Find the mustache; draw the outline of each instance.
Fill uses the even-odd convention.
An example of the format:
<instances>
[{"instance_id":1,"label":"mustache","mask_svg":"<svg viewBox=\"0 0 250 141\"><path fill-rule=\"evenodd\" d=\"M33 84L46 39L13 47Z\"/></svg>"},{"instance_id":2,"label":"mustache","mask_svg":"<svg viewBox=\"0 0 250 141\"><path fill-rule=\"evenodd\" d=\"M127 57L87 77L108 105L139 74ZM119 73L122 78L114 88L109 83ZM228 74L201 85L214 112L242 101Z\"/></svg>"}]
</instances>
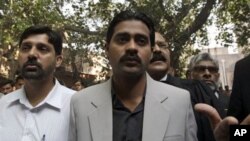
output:
<instances>
[{"instance_id":1,"label":"mustache","mask_svg":"<svg viewBox=\"0 0 250 141\"><path fill-rule=\"evenodd\" d=\"M153 53L153 55L150 61L150 63L156 61L167 61L167 59L160 53Z\"/></svg>"},{"instance_id":2,"label":"mustache","mask_svg":"<svg viewBox=\"0 0 250 141\"><path fill-rule=\"evenodd\" d=\"M40 64L35 60L28 60L25 64L24 62L23 68L27 67L29 65L37 66L38 68L42 68L41 64Z\"/></svg>"},{"instance_id":3,"label":"mustache","mask_svg":"<svg viewBox=\"0 0 250 141\"><path fill-rule=\"evenodd\" d=\"M129 54L125 54L125 55L121 57L120 62L129 61L135 61L139 63L141 63L141 60L138 55L134 54L134 55Z\"/></svg>"}]
</instances>

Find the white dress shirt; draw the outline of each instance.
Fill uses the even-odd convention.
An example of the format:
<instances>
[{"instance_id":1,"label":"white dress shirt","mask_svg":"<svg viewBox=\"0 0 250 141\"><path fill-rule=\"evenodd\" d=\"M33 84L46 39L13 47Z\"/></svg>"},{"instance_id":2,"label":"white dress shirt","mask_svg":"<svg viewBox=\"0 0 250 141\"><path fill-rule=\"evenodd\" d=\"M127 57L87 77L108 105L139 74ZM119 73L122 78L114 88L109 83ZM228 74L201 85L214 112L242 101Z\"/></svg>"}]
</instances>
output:
<instances>
[{"instance_id":1,"label":"white dress shirt","mask_svg":"<svg viewBox=\"0 0 250 141\"><path fill-rule=\"evenodd\" d=\"M0 94L0 98L5 95L1 93Z\"/></svg>"},{"instance_id":2,"label":"white dress shirt","mask_svg":"<svg viewBox=\"0 0 250 141\"><path fill-rule=\"evenodd\" d=\"M71 96L76 92L63 86L56 80L56 84L45 99L36 106L34 107L30 104L25 94L24 87L9 94L0 99L0 141L67 141L68 139L69 120L70 108L70 100Z\"/></svg>"}]
</instances>

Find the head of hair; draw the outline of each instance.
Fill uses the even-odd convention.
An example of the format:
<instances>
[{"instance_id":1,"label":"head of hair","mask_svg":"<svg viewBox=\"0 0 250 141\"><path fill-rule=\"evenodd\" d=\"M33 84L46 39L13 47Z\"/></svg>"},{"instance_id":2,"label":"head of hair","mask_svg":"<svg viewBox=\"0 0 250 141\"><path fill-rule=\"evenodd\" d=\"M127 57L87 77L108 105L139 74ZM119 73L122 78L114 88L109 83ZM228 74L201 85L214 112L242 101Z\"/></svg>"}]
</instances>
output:
<instances>
[{"instance_id":1,"label":"head of hair","mask_svg":"<svg viewBox=\"0 0 250 141\"><path fill-rule=\"evenodd\" d=\"M150 18L145 14L143 13L130 10L126 10L117 14L110 23L107 31L106 40L107 43L110 43L112 37L114 32L115 27L121 22L131 20L137 20L143 22L148 28L150 32L150 39L151 47L153 47L155 43L155 31L154 24L151 18Z\"/></svg>"},{"instance_id":2,"label":"head of hair","mask_svg":"<svg viewBox=\"0 0 250 141\"><path fill-rule=\"evenodd\" d=\"M0 82L0 87L4 87L2 86L9 84L12 86L14 85L13 81L10 79L5 78L5 79Z\"/></svg>"},{"instance_id":3,"label":"head of hair","mask_svg":"<svg viewBox=\"0 0 250 141\"><path fill-rule=\"evenodd\" d=\"M78 78L74 81L74 85L76 82L80 82L82 86L87 87L87 82L82 78Z\"/></svg>"},{"instance_id":4,"label":"head of hair","mask_svg":"<svg viewBox=\"0 0 250 141\"><path fill-rule=\"evenodd\" d=\"M23 80L25 79L20 75L19 75L15 78L15 82L17 82L17 81L22 79Z\"/></svg>"},{"instance_id":5,"label":"head of hair","mask_svg":"<svg viewBox=\"0 0 250 141\"><path fill-rule=\"evenodd\" d=\"M218 60L214 59L209 53L202 53L198 54L192 58L191 59L189 64L188 67L188 68L191 72L192 70L195 66L197 64L202 61L211 61L215 66L215 67L219 68L219 65Z\"/></svg>"},{"instance_id":6,"label":"head of hair","mask_svg":"<svg viewBox=\"0 0 250 141\"><path fill-rule=\"evenodd\" d=\"M56 53L56 55L61 55L62 49L62 36L57 32L51 29L50 27L41 25L33 25L35 26L31 26L25 29L23 33L21 35L19 42L19 46L21 46L23 40L27 38L32 35L42 34L46 34L48 37L49 38L48 41L50 43L54 46L54 49Z\"/></svg>"}]
</instances>

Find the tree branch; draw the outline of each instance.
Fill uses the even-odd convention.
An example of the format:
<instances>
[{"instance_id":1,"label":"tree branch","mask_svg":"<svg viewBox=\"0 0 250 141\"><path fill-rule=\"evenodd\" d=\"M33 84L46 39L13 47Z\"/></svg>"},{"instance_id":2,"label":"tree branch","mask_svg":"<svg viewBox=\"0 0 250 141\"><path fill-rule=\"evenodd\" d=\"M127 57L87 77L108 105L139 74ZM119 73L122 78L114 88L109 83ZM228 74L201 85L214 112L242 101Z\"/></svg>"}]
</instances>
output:
<instances>
[{"instance_id":1,"label":"tree branch","mask_svg":"<svg viewBox=\"0 0 250 141\"><path fill-rule=\"evenodd\" d=\"M138 5L137 5L136 1L132 0L125 0L127 1L131 4L129 5L132 5L132 7L136 7L136 9L138 9Z\"/></svg>"},{"instance_id":2,"label":"tree branch","mask_svg":"<svg viewBox=\"0 0 250 141\"><path fill-rule=\"evenodd\" d=\"M179 25L180 22L187 16L189 12L192 7L196 7L197 5L200 1L201 0L196 0L194 1L190 4L185 4L189 2L186 2L186 0L183 0L185 1L182 3L182 7L177 11L182 11L180 12L176 15L176 17L175 24Z\"/></svg>"},{"instance_id":3,"label":"tree branch","mask_svg":"<svg viewBox=\"0 0 250 141\"><path fill-rule=\"evenodd\" d=\"M174 49L174 53L175 53L172 57L173 62L179 62L179 56L183 53L179 50L182 50L183 46L190 38L191 34L192 34L199 30L206 22L210 14L213 7L216 3L216 0L207 0L207 2L201 11L196 17L193 23L179 34L180 35L176 37L172 37L172 41ZM173 67L175 68L179 68L179 64L177 63L175 63ZM176 35L175 33L174 35ZM178 72L177 73L178 75Z\"/></svg>"},{"instance_id":4,"label":"tree branch","mask_svg":"<svg viewBox=\"0 0 250 141\"><path fill-rule=\"evenodd\" d=\"M173 23L173 16L169 15L165 10L165 8L163 4L163 0L159 0L158 3L159 6L162 12L163 14L164 12L164 17L169 23Z\"/></svg>"},{"instance_id":5,"label":"tree branch","mask_svg":"<svg viewBox=\"0 0 250 141\"><path fill-rule=\"evenodd\" d=\"M64 20L65 18L62 12L59 7L61 7L59 6L63 4L63 0L61 4L56 1L58 0L54 0L56 6L56 10L61 16L61 18L62 16Z\"/></svg>"},{"instance_id":6,"label":"tree branch","mask_svg":"<svg viewBox=\"0 0 250 141\"><path fill-rule=\"evenodd\" d=\"M76 32L90 35L104 35L104 33L100 33L100 31L91 31L88 29L86 29L74 26L70 25L64 25L64 30L67 30Z\"/></svg>"},{"instance_id":7,"label":"tree branch","mask_svg":"<svg viewBox=\"0 0 250 141\"><path fill-rule=\"evenodd\" d=\"M191 35L192 34L196 32L200 29L202 28L202 27L206 22L210 14L212 9L214 8L212 7L216 4L216 0L207 0L207 2L203 9L201 11L196 17L193 23L183 31L182 32L179 37L177 37L176 41L178 41L180 45L179 47L180 47L188 41Z\"/></svg>"}]
</instances>

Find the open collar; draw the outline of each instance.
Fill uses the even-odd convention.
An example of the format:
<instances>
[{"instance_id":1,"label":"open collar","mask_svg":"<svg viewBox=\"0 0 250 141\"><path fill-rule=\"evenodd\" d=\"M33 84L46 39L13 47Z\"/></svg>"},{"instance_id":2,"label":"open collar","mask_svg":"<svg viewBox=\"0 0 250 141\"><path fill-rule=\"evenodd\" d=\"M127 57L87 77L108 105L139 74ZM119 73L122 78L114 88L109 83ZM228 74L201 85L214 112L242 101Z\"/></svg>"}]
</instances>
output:
<instances>
[{"instance_id":1,"label":"open collar","mask_svg":"<svg viewBox=\"0 0 250 141\"><path fill-rule=\"evenodd\" d=\"M8 95L7 101L9 104L9 106L16 103L17 102L26 106L27 108L32 109L40 107L46 104L47 104L59 110L62 108L63 103L62 94L60 93L63 93L61 89L60 90L61 84L56 80L55 79L55 84L51 91L49 93L45 98L44 100L40 102L37 106L33 107L29 102L26 96L25 91L23 86L21 89L20 89L13 92Z\"/></svg>"}]
</instances>

